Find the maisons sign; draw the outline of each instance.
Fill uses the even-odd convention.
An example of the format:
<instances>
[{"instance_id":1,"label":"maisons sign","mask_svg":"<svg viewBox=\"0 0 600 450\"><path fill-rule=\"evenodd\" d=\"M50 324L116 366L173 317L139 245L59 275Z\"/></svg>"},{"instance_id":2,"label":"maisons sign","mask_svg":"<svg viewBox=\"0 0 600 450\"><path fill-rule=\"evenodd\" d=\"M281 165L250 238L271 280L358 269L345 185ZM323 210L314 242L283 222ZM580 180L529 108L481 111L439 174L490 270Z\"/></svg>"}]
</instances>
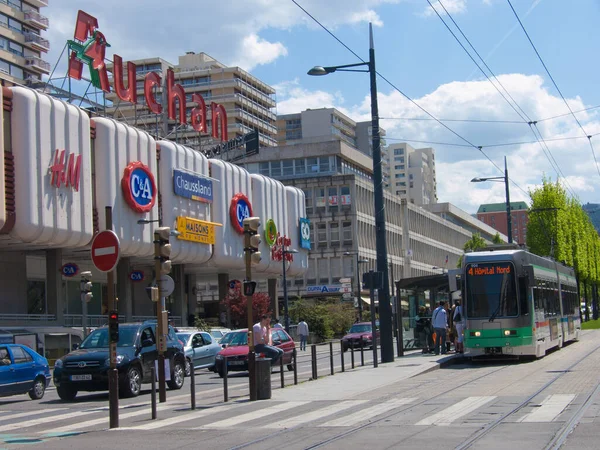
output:
<instances>
[{"instance_id":1,"label":"maisons sign","mask_svg":"<svg viewBox=\"0 0 600 450\"><path fill-rule=\"evenodd\" d=\"M106 49L110 46L102 32L98 31L98 19L79 9L77 17L74 39L68 41L68 46L71 52L69 57L68 76L73 79L82 80L84 63L89 67L92 84L106 93L112 92L105 60ZM127 87L125 87L123 60L119 55L114 54L112 71L114 92L121 101L137 104L136 65L132 62L127 62ZM168 68L166 78L166 86L168 118L172 120L176 120L183 125L189 124L186 115L186 95L182 86L174 81L174 71ZM162 113L163 107L156 99L154 93L154 87L162 87L162 76L155 72L150 72L145 75L144 82L144 95L147 106L151 112L158 115ZM222 105L213 102L210 106L212 118L211 134L213 138L228 141L226 110ZM194 93L191 100L198 105L192 109L190 116L190 123L193 129L198 132L207 132L207 108L203 98L199 93ZM178 116L177 118L176 101L178 102Z\"/></svg>"}]
</instances>

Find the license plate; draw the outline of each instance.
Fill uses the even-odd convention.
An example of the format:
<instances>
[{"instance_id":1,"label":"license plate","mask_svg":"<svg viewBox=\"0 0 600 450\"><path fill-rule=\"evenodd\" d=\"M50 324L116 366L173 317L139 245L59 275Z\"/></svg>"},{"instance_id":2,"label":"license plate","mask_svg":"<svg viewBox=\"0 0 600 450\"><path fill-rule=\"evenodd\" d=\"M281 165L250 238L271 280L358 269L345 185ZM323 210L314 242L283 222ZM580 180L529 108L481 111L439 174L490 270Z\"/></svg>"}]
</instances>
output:
<instances>
[{"instance_id":1,"label":"license plate","mask_svg":"<svg viewBox=\"0 0 600 450\"><path fill-rule=\"evenodd\" d=\"M92 375L90 374L83 374L79 375L71 375L70 377L71 381L91 381L92 379Z\"/></svg>"},{"instance_id":2,"label":"license plate","mask_svg":"<svg viewBox=\"0 0 600 450\"><path fill-rule=\"evenodd\" d=\"M228 361L228 365L243 365L244 363L244 361Z\"/></svg>"}]
</instances>

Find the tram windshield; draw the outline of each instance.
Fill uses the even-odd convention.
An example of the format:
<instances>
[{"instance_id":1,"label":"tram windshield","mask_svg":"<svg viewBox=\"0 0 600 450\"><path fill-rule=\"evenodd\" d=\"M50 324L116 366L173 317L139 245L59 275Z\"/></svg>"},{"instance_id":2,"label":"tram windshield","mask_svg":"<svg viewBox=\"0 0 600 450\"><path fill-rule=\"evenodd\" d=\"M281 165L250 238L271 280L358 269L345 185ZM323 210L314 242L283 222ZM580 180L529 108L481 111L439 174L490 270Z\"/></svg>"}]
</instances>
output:
<instances>
[{"instance_id":1,"label":"tram windshield","mask_svg":"<svg viewBox=\"0 0 600 450\"><path fill-rule=\"evenodd\" d=\"M509 317L518 315L518 306L516 290L514 266L509 262L502 262L498 263L476 263L466 265L466 296L467 318L489 318L491 322L497 317Z\"/></svg>"}]
</instances>

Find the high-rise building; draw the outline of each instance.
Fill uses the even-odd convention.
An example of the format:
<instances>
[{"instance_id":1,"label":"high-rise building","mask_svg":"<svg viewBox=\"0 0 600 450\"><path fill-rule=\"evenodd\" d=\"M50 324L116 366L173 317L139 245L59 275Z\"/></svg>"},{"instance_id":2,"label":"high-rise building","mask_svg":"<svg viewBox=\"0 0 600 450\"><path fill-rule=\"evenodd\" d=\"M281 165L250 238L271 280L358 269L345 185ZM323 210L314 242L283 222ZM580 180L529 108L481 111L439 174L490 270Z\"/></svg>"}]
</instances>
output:
<instances>
[{"instance_id":1,"label":"high-rise building","mask_svg":"<svg viewBox=\"0 0 600 450\"><path fill-rule=\"evenodd\" d=\"M476 215L479 220L487 224L501 233L507 235L507 221L506 202L501 203L485 204L480 205ZM511 213L512 235L513 241L524 245L526 241L528 218L528 206L524 201L511 202Z\"/></svg>"},{"instance_id":2,"label":"high-rise building","mask_svg":"<svg viewBox=\"0 0 600 450\"><path fill-rule=\"evenodd\" d=\"M391 144L387 149L389 161L389 185L388 189L394 194L406 199L410 202L419 205L425 205L432 204L437 202L437 188L435 162L435 150L432 148L415 149L406 143Z\"/></svg>"},{"instance_id":3,"label":"high-rise building","mask_svg":"<svg viewBox=\"0 0 600 450\"><path fill-rule=\"evenodd\" d=\"M48 75L51 69L50 64L42 58L43 54L48 52L50 47L49 41L41 36L41 32L47 30L49 26L49 19L40 14L40 8L48 6L48 0L0 0L0 78L3 84L9 85L16 84L27 84L39 81L42 75Z\"/></svg>"},{"instance_id":4,"label":"high-rise building","mask_svg":"<svg viewBox=\"0 0 600 450\"><path fill-rule=\"evenodd\" d=\"M137 67L138 104L125 103L120 101L114 92L106 95L107 100L113 102L113 107L108 109L108 113L116 119L146 130L153 135L173 140L197 150L206 150L218 143L205 132L201 137L190 125L182 126L174 120L167 120L165 106L163 110L163 119L158 119L146 106L143 94L144 76L149 72L159 72L165 81L168 68L174 71L174 81L183 87L186 97L186 117L197 104L192 103L192 94L199 93L207 103L214 102L223 105L227 113L228 125L228 136L230 140L257 130L259 134L259 142L262 147L276 146L276 115L272 110L276 105L273 88L239 67L228 67L205 53L188 52L180 57L177 66L157 57L133 61ZM162 100L161 104L166 105L166 94L162 86L156 90L155 97ZM211 128L210 112L206 125Z\"/></svg>"}]
</instances>

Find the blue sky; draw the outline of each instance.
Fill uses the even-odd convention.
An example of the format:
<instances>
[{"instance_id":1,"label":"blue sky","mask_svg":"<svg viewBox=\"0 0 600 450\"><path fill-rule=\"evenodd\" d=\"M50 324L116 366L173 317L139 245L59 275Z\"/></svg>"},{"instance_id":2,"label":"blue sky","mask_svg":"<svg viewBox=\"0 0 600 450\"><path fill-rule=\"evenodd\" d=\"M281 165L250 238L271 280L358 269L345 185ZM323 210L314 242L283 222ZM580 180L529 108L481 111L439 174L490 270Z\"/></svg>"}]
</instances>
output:
<instances>
[{"instance_id":1,"label":"blue sky","mask_svg":"<svg viewBox=\"0 0 600 450\"><path fill-rule=\"evenodd\" d=\"M96 16L113 49L127 60L156 55L175 63L185 51L206 52L227 65L238 65L277 88L278 113L298 112L307 108L336 107L357 121L370 119L368 75L364 74L335 73L326 77L309 77L305 72L314 65L335 65L359 62L355 57L289 0L224 0L217 2L170 1L167 8L161 0L95 1L53 0L43 13L49 17L52 25L48 34L53 49L47 60L55 64L67 38L72 38L77 8ZM377 71L437 118L522 121L471 61L425 0L296 0L362 58L368 59L368 22L374 23ZM509 93L532 121L569 112L526 38L506 0L440 0ZM600 0L510 0L553 77L573 110L600 105L600 93L597 88ZM508 156L512 200L528 200L527 190L539 184L544 175L555 179L560 175L569 191L583 203L599 201L600 178L587 138L547 142L551 156L536 141L528 124L447 122L448 126L484 151L499 167ZM472 177L502 175L478 149L445 145L446 143L465 143L435 122L400 120L426 116L379 77L378 86L380 113L389 144L398 139L440 142L435 145L411 143L415 147L433 146L436 150L439 201L450 201L472 214L480 203L504 201L504 191L502 183L469 183ZM545 140L584 135L571 115L552 120L540 121L537 126ZM600 133L598 109L576 114L587 134ZM591 139L600 161L600 135ZM451 22L437 1L430 0L446 21ZM494 147L488 145L532 141L536 143Z\"/></svg>"}]
</instances>

